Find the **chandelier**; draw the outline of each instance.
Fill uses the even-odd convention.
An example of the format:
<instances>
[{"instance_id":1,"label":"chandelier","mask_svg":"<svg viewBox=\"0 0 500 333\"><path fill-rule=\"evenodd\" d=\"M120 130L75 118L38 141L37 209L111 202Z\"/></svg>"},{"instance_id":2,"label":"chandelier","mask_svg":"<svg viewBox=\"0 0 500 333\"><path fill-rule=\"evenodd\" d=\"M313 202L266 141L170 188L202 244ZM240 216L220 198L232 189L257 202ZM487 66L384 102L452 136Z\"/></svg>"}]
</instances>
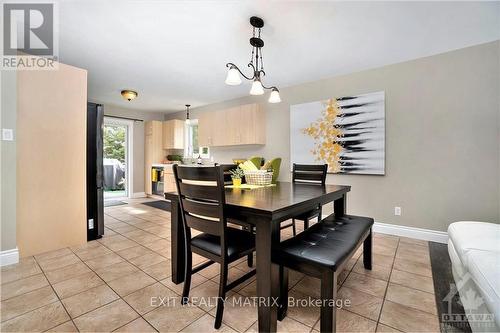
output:
<instances>
[{"instance_id":1,"label":"chandelier","mask_svg":"<svg viewBox=\"0 0 500 333\"><path fill-rule=\"evenodd\" d=\"M260 95L264 94L264 90L271 90L271 91L268 101L271 103L277 103L281 102L278 88L274 86L270 87L267 87L262 84L262 77L266 75L263 64L262 57L262 49L264 45L264 42L261 38L261 29L264 25L264 21L260 18L254 16L250 18L250 23L253 27L253 35L250 39L250 44L252 47L251 58L248 65L253 71L253 76L246 76L234 63L227 63L225 67L229 68L225 82L227 85L238 85L242 83L240 75L249 81L253 81L250 92L251 95Z\"/></svg>"}]
</instances>

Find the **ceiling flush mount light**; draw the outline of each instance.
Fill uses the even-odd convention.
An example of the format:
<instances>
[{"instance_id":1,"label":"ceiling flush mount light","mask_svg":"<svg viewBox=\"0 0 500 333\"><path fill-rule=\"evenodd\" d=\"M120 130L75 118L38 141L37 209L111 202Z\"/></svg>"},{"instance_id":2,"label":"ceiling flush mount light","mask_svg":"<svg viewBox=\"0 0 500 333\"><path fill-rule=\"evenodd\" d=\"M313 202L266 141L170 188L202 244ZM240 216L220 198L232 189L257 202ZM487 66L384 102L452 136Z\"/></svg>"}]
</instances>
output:
<instances>
[{"instance_id":1,"label":"ceiling flush mount light","mask_svg":"<svg viewBox=\"0 0 500 333\"><path fill-rule=\"evenodd\" d=\"M138 96L138 93L136 91L128 90L122 90L121 93L122 97L130 101L134 99Z\"/></svg>"},{"instance_id":2,"label":"ceiling flush mount light","mask_svg":"<svg viewBox=\"0 0 500 333\"><path fill-rule=\"evenodd\" d=\"M271 103L277 103L281 102L278 88L274 86L270 87L263 86L261 78L266 75L263 64L262 55L262 49L264 45L264 42L261 38L261 29L264 25L264 21L260 18L254 16L250 18L250 23L253 27L253 35L250 39L250 43L252 47L252 52L250 61L248 65L253 71L253 76L246 76L234 63L227 63L225 67L229 68L225 82L227 85L238 85L242 83L240 75L244 77L246 80L253 81L250 93L252 95L260 95L264 94L264 90L272 90L268 101Z\"/></svg>"}]
</instances>

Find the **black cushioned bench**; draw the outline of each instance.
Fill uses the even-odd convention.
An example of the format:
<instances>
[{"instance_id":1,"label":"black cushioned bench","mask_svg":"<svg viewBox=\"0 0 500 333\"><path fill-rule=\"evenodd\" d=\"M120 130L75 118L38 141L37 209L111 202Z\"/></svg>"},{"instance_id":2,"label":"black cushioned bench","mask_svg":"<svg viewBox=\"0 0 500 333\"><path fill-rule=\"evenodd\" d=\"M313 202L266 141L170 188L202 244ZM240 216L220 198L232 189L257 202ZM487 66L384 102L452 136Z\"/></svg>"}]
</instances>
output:
<instances>
[{"instance_id":1,"label":"black cushioned bench","mask_svg":"<svg viewBox=\"0 0 500 333\"><path fill-rule=\"evenodd\" d=\"M363 243L363 262L366 269L372 269L372 226L375 221L371 218L358 216L346 215L337 218L333 214L294 237L284 241L273 251L273 263L280 265L280 304L277 317L281 320L286 316L288 300L288 277L287 268L321 279L321 297L322 301L320 324L321 332L335 332L335 307L337 276L342 271L345 264L353 255L359 246Z\"/></svg>"}]
</instances>

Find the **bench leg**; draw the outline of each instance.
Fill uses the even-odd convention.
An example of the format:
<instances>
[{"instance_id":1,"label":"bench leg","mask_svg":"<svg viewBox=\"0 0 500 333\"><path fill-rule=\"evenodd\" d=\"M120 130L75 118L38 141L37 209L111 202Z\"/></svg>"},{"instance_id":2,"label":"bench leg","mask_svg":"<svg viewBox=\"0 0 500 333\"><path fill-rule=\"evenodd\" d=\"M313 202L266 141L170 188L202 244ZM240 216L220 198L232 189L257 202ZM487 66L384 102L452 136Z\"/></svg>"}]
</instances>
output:
<instances>
[{"instance_id":1,"label":"bench leg","mask_svg":"<svg viewBox=\"0 0 500 333\"><path fill-rule=\"evenodd\" d=\"M247 266L249 267L253 267L253 253L250 253L247 257Z\"/></svg>"},{"instance_id":2,"label":"bench leg","mask_svg":"<svg viewBox=\"0 0 500 333\"><path fill-rule=\"evenodd\" d=\"M372 248L373 244L372 239L372 230L370 230L370 232L366 239L364 240L363 247L363 258L364 268L370 270L372 269Z\"/></svg>"},{"instance_id":3,"label":"bench leg","mask_svg":"<svg viewBox=\"0 0 500 333\"><path fill-rule=\"evenodd\" d=\"M289 289L288 281L288 269L280 264L279 272L280 286L279 306L278 309L278 320L281 321L286 317L288 304L288 287Z\"/></svg>"},{"instance_id":4,"label":"bench leg","mask_svg":"<svg viewBox=\"0 0 500 333\"><path fill-rule=\"evenodd\" d=\"M321 297L322 303L320 315L320 331L323 333L336 331L336 311L335 304L337 289L337 276L335 272L327 271L323 273L321 280Z\"/></svg>"}]
</instances>

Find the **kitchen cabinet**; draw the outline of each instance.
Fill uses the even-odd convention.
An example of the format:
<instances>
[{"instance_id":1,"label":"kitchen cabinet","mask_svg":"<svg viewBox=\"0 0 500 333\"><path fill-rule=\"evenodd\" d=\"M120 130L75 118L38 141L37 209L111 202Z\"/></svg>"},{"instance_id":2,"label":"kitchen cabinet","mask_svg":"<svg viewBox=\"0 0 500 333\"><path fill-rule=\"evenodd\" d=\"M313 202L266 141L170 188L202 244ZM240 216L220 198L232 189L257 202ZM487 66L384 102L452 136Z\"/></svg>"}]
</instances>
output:
<instances>
[{"instance_id":1,"label":"kitchen cabinet","mask_svg":"<svg viewBox=\"0 0 500 333\"><path fill-rule=\"evenodd\" d=\"M184 136L185 122L181 120L176 119L163 122L163 149L184 149Z\"/></svg>"},{"instance_id":2,"label":"kitchen cabinet","mask_svg":"<svg viewBox=\"0 0 500 333\"><path fill-rule=\"evenodd\" d=\"M236 145L265 144L266 140L266 128L265 115L261 108L258 104L248 104L227 109L201 113L198 119L198 138L200 146L227 146Z\"/></svg>"},{"instance_id":3,"label":"kitchen cabinet","mask_svg":"<svg viewBox=\"0 0 500 333\"><path fill-rule=\"evenodd\" d=\"M145 124L145 191L146 194L152 194L151 173L152 164L162 162L165 156L163 149L163 126L162 121L146 121Z\"/></svg>"},{"instance_id":4,"label":"kitchen cabinet","mask_svg":"<svg viewBox=\"0 0 500 333\"><path fill-rule=\"evenodd\" d=\"M177 191L176 186L175 179L172 166L165 166L164 169L164 192L173 192Z\"/></svg>"},{"instance_id":5,"label":"kitchen cabinet","mask_svg":"<svg viewBox=\"0 0 500 333\"><path fill-rule=\"evenodd\" d=\"M203 112L198 119L198 140L199 146L205 147L206 146L223 146L228 144L226 144L230 129L227 119L227 112L223 111L215 111L211 112Z\"/></svg>"}]
</instances>

